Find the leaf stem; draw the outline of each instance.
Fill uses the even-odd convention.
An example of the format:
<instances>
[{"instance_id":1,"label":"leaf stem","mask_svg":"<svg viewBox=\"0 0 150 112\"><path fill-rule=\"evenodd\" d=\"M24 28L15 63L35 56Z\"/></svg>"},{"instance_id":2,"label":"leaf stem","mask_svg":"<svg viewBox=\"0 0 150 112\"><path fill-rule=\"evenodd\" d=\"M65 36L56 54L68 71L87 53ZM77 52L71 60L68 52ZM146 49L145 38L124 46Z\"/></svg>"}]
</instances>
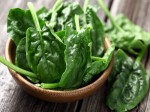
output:
<instances>
[{"instance_id":1,"label":"leaf stem","mask_svg":"<svg viewBox=\"0 0 150 112\"><path fill-rule=\"evenodd\" d=\"M60 5L63 1L64 0L57 0L53 6L52 11L51 9L52 12L56 10Z\"/></svg>"},{"instance_id":2,"label":"leaf stem","mask_svg":"<svg viewBox=\"0 0 150 112\"><path fill-rule=\"evenodd\" d=\"M83 7L84 13L85 13L89 3L89 0L85 0L84 2L84 6Z\"/></svg>"},{"instance_id":3,"label":"leaf stem","mask_svg":"<svg viewBox=\"0 0 150 112\"><path fill-rule=\"evenodd\" d=\"M109 18L111 22L119 31L124 32L124 30L117 24L116 23L114 20L114 19L110 13L108 9L105 5L103 1L102 0L98 0L98 2L101 7L105 13Z\"/></svg>"},{"instance_id":4,"label":"leaf stem","mask_svg":"<svg viewBox=\"0 0 150 112\"><path fill-rule=\"evenodd\" d=\"M136 59L136 62L141 62L142 59L147 49L147 47L143 48Z\"/></svg>"},{"instance_id":5,"label":"leaf stem","mask_svg":"<svg viewBox=\"0 0 150 112\"><path fill-rule=\"evenodd\" d=\"M91 59L94 61L104 60L104 58L97 57L95 56L91 56Z\"/></svg>"},{"instance_id":6,"label":"leaf stem","mask_svg":"<svg viewBox=\"0 0 150 112\"><path fill-rule=\"evenodd\" d=\"M41 30L38 18L33 5L31 2L28 2L27 4L32 16L35 26L37 30L37 31L41 31Z\"/></svg>"},{"instance_id":7,"label":"leaf stem","mask_svg":"<svg viewBox=\"0 0 150 112\"><path fill-rule=\"evenodd\" d=\"M33 73L26 70L20 68L14 65L6 60L2 57L0 55L0 62L2 63L13 70L17 72L22 74L22 75L34 78L37 78L36 74Z\"/></svg>"},{"instance_id":8,"label":"leaf stem","mask_svg":"<svg viewBox=\"0 0 150 112\"><path fill-rule=\"evenodd\" d=\"M61 42L62 44L63 42L59 37L58 35L57 37L57 35L54 31L52 27L49 26L49 28L53 36L55 36L55 38Z\"/></svg>"},{"instance_id":9,"label":"leaf stem","mask_svg":"<svg viewBox=\"0 0 150 112\"><path fill-rule=\"evenodd\" d=\"M40 87L46 89L51 89L58 88L59 87L59 83L41 83Z\"/></svg>"},{"instance_id":10,"label":"leaf stem","mask_svg":"<svg viewBox=\"0 0 150 112\"><path fill-rule=\"evenodd\" d=\"M79 15L76 15L75 13L75 20L76 30L79 31L80 31L79 19Z\"/></svg>"}]
</instances>

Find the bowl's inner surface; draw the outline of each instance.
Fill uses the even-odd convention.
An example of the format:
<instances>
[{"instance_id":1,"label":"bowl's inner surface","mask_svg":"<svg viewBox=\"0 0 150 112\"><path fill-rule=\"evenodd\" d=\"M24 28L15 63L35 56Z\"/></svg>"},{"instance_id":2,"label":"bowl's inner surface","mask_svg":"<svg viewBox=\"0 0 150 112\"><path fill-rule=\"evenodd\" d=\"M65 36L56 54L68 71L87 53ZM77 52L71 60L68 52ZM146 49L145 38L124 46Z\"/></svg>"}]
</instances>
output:
<instances>
[{"instance_id":1,"label":"bowl's inner surface","mask_svg":"<svg viewBox=\"0 0 150 112\"><path fill-rule=\"evenodd\" d=\"M12 40L11 39L8 49L8 51L9 55L8 53L10 61L14 64L15 64L15 58L16 50L16 46Z\"/></svg>"}]
</instances>

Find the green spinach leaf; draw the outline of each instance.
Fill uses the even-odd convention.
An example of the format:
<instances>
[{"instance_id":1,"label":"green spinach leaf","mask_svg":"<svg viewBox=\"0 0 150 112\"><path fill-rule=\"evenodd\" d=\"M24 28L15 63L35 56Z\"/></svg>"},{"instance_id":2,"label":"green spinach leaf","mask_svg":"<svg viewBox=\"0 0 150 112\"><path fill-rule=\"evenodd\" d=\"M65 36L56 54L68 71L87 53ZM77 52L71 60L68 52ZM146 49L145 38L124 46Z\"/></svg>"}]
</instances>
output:
<instances>
[{"instance_id":1,"label":"green spinach leaf","mask_svg":"<svg viewBox=\"0 0 150 112\"><path fill-rule=\"evenodd\" d=\"M83 78L83 83L82 81L83 85L84 85L90 82L95 75L99 74L107 68L112 58L114 50L115 50L115 46L112 44L108 49L102 58L98 57L93 57L93 58L95 61L91 63L90 64L87 69Z\"/></svg>"},{"instance_id":2,"label":"green spinach leaf","mask_svg":"<svg viewBox=\"0 0 150 112\"><path fill-rule=\"evenodd\" d=\"M19 67L26 70L31 71L31 70L28 64L26 57L26 49L25 51L26 45L26 38L25 37L21 39L16 49L15 64ZM34 83L38 83L40 81L36 78L35 78L27 76L27 77L30 81Z\"/></svg>"},{"instance_id":3,"label":"green spinach leaf","mask_svg":"<svg viewBox=\"0 0 150 112\"><path fill-rule=\"evenodd\" d=\"M13 8L15 9L11 9L9 12L7 19L7 31L10 35L10 36L16 45L18 45L21 39L25 37L26 37L26 30L30 27L35 27L34 24L31 14L29 10L25 10L18 8ZM39 17L40 26L43 27L45 24L46 23L42 20L44 15L45 15L47 11L46 12L46 8L41 8L37 13Z\"/></svg>"},{"instance_id":4,"label":"green spinach leaf","mask_svg":"<svg viewBox=\"0 0 150 112\"><path fill-rule=\"evenodd\" d=\"M75 29L75 25L74 16L76 14L81 15L79 14L83 14L83 10L82 9L78 3L74 3L66 2L62 4L62 6L61 4L59 8L53 12L50 12L48 16L47 14L47 21L49 21L49 25L54 28L55 31L64 30L66 25L69 25Z\"/></svg>"},{"instance_id":5,"label":"green spinach leaf","mask_svg":"<svg viewBox=\"0 0 150 112\"><path fill-rule=\"evenodd\" d=\"M46 21L46 19L45 19L48 13L48 9L45 7L40 8L37 12L37 14L38 18L44 21Z\"/></svg>"},{"instance_id":6,"label":"green spinach leaf","mask_svg":"<svg viewBox=\"0 0 150 112\"><path fill-rule=\"evenodd\" d=\"M148 46L149 44L150 46L150 33L145 32L143 29L138 26L134 25L131 21L124 16L123 15L116 17L119 18L115 20L112 16L102 0L98 0L99 3L101 7L110 20L112 24L110 28L106 28L106 32L108 35L108 36L112 42L117 46L115 47L121 48L133 54L138 54L140 50L141 50Z\"/></svg>"},{"instance_id":7,"label":"green spinach leaf","mask_svg":"<svg viewBox=\"0 0 150 112\"><path fill-rule=\"evenodd\" d=\"M121 48L129 52L134 54L138 54L138 50L140 50L144 48L149 45L150 45L150 33L145 32L143 29L138 26L133 24L128 18L121 14L121 15L116 16L115 21L119 26L121 28L126 32L124 33L123 33L116 29L113 25L109 26L105 26L105 31L111 41L119 48Z\"/></svg>"},{"instance_id":8,"label":"green spinach leaf","mask_svg":"<svg viewBox=\"0 0 150 112\"><path fill-rule=\"evenodd\" d=\"M21 39L16 49L15 63L17 66L21 68L26 70L30 70L30 68L27 61L26 56L26 49L25 51L26 43L26 38L25 37Z\"/></svg>"},{"instance_id":9,"label":"green spinach leaf","mask_svg":"<svg viewBox=\"0 0 150 112\"><path fill-rule=\"evenodd\" d=\"M65 45L66 43L65 55L66 69L64 73L63 73L59 83L59 86L66 89L76 88L80 86L81 86L83 76L86 68L91 59L90 58L90 47L89 45L91 41L90 38L90 28L82 29L78 32L74 30L70 27L68 27L66 28Z\"/></svg>"},{"instance_id":10,"label":"green spinach leaf","mask_svg":"<svg viewBox=\"0 0 150 112\"><path fill-rule=\"evenodd\" d=\"M41 29L40 23L39 23L37 15L35 11L32 3L28 3L28 6L31 12L33 20L36 28L34 28L32 27L27 29L26 36L26 54L28 63L30 67L38 76L40 81L44 83L46 83L57 82L60 78L65 69L64 53L65 45L58 40L55 35L55 34L52 29L46 26L46 25Z\"/></svg>"},{"instance_id":11,"label":"green spinach leaf","mask_svg":"<svg viewBox=\"0 0 150 112\"><path fill-rule=\"evenodd\" d=\"M65 30L61 30L61 31L56 32L56 34L64 43L65 34Z\"/></svg>"},{"instance_id":12,"label":"green spinach leaf","mask_svg":"<svg viewBox=\"0 0 150 112\"><path fill-rule=\"evenodd\" d=\"M33 20L31 14L29 10L25 10L17 8L13 9L12 8L9 12L7 20L7 31L10 35L10 36L16 45L18 45L20 40L26 36L26 32L27 28L31 27L35 27L34 26Z\"/></svg>"},{"instance_id":13,"label":"green spinach leaf","mask_svg":"<svg viewBox=\"0 0 150 112\"><path fill-rule=\"evenodd\" d=\"M114 57L114 62L113 66L112 71L108 79L110 85L112 85L116 79L117 75L119 75L120 71L121 72L128 74L129 74L131 70L134 63L134 61L124 53L124 51L120 49L118 49L118 51L116 53Z\"/></svg>"},{"instance_id":14,"label":"green spinach leaf","mask_svg":"<svg viewBox=\"0 0 150 112\"><path fill-rule=\"evenodd\" d=\"M30 28L27 30L26 45L26 50L27 58L29 65L34 72L38 75L39 79L43 82L54 82L59 80L61 76L65 69L64 52L65 46L54 37L50 31L49 27L44 26L41 32L41 34L34 28Z\"/></svg>"},{"instance_id":15,"label":"green spinach leaf","mask_svg":"<svg viewBox=\"0 0 150 112\"><path fill-rule=\"evenodd\" d=\"M90 25L94 28L91 30L92 46L92 55L95 56L102 56L104 51L104 29L103 25L101 21L94 10L92 8L88 7L86 11L86 18L87 24L92 24Z\"/></svg>"},{"instance_id":16,"label":"green spinach leaf","mask_svg":"<svg viewBox=\"0 0 150 112\"><path fill-rule=\"evenodd\" d=\"M128 57L122 50L120 50L114 55L121 58L115 58L115 63L113 68L115 68L112 73L113 74L114 74L112 79L115 80L110 91L108 95L106 104L108 105L111 110L114 110L118 112L124 112L129 110L135 107L144 97L148 91L149 85L149 79L147 74L143 66L140 62L136 61L135 61L133 65L133 60ZM119 72L117 69L118 69L121 68L121 69ZM115 70L116 68L116 71Z\"/></svg>"}]
</instances>

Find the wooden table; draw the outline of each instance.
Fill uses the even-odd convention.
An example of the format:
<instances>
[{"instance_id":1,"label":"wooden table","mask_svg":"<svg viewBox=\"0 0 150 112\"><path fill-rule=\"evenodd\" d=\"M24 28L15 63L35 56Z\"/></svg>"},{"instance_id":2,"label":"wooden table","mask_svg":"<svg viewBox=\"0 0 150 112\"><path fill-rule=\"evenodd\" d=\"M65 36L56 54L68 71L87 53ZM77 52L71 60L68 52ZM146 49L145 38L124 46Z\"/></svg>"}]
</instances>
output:
<instances>
[{"instance_id":1,"label":"wooden table","mask_svg":"<svg viewBox=\"0 0 150 112\"><path fill-rule=\"evenodd\" d=\"M105 95L107 92L107 88L105 83L105 85L102 89L96 92L88 98L70 103L58 103L46 102L33 97L29 95L19 86L16 83L12 78L9 73L6 66L5 66L0 63L0 112L110 112L110 110L106 107L105 102ZM150 0L105 0L105 2L111 11L113 15L115 15L120 12L125 14L128 17L136 24L137 24L147 31L150 31ZM56 0L0 0L0 51L0 55L4 56L4 50L6 41L8 37L7 30L7 16L9 9L16 7L26 8L28 6L26 5L28 1L32 1L37 9L44 5L44 6L49 7L51 7L55 1ZM136 108L131 111L133 112L150 112L150 91L145 98ZM150 74L150 48L148 52L145 56L143 62L148 73L149 76ZM107 22L107 18L101 10L98 13L101 19ZM82 6L84 1L84 0L75 0L81 3ZM91 4L97 4L95 0L91 0Z\"/></svg>"}]
</instances>

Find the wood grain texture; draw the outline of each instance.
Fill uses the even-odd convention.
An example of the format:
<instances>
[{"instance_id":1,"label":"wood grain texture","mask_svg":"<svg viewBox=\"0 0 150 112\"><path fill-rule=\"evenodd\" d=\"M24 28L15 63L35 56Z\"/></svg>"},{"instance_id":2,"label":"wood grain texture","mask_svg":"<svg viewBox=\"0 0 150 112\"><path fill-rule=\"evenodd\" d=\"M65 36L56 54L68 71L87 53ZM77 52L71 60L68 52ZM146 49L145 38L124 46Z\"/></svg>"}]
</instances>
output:
<instances>
[{"instance_id":1,"label":"wood grain texture","mask_svg":"<svg viewBox=\"0 0 150 112\"><path fill-rule=\"evenodd\" d=\"M0 112L110 112L110 110L106 107L105 102L105 97L107 93L107 84L105 84L103 88L95 93L89 97L82 100L70 103L58 103L46 102L33 97L29 95L19 86L16 83L12 78L6 67L0 63ZM150 31L150 0L114 0L113 4L112 5L112 0L105 0L105 2L110 9L111 7L111 11L113 15L115 15L120 12L125 14L128 17L136 24L140 25L142 27L147 31ZM30 1L34 3L36 9L40 8L41 6L52 7L52 6L55 1L56 0L5 0L1 0L0 3L0 35L1 33L0 42L0 55L4 56L4 49L6 41L8 37L7 30L7 24L6 20L9 9L14 7L27 8L27 2ZM150 91L148 94L142 102L136 108L131 111L133 112L150 112ZM144 61L146 69L147 69L148 75L150 75L150 48L149 51L145 57ZM99 17L104 21L106 16L105 16L101 9L98 12ZM75 1L79 2L83 7L84 0L75 0ZM95 0L91 0L89 4L94 4L98 5Z\"/></svg>"}]
</instances>

